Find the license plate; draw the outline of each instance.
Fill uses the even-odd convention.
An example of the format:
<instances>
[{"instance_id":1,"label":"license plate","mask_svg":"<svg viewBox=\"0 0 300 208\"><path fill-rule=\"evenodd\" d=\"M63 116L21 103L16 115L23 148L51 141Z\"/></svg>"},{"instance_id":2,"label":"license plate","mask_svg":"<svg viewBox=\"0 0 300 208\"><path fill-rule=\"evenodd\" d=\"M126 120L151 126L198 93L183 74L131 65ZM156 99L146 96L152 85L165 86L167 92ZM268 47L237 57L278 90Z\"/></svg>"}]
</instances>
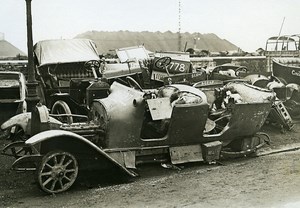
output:
<instances>
[{"instance_id":1,"label":"license plate","mask_svg":"<svg viewBox=\"0 0 300 208\"><path fill-rule=\"evenodd\" d=\"M221 85L223 84L223 82L219 80L203 80L205 81L201 81L197 83L197 87L206 86Z\"/></svg>"},{"instance_id":2,"label":"license plate","mask_svg":"<svg viewBox=\"0 0 300 208\"><path fill-rule=\"evenodd\" d=\"M154 71L153 70L151 77L152 80L163 81L164 78L168 76L167 73L160 72Z\"/></svg>"},{"instance_id":3,"label":"license plate","mask_svg":"<svg viewBox=\"0 0 300 208\"><path fill-rule=\"evenodd\" d=\"M166 67L169 73L172 74L188 73L190 71L190 67L191 63L190 61L179 60L173 59L172 60L168 66ZM167 70L165 69L157 68L154 64L153 71L157 71L164 72ZM155 58L154 61L155 62L158 58Z\"/></svg>"}]
</instances>

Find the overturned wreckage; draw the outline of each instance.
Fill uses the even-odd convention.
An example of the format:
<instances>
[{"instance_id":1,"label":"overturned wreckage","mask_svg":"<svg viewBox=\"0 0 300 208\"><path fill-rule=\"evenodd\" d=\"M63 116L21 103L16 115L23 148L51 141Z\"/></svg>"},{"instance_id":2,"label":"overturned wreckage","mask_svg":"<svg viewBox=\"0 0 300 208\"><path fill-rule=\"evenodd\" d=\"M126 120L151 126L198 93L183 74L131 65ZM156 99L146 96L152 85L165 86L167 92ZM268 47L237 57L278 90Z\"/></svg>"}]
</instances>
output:
<instances>
[{"instance_id":1,"label":"overturned wreckage","mask_svg":"<svg viewBox=\"0 0 300 208\"><path fill-rule=\"evenodd\" d=\"M121 170L125 174L131 176L138 175L134 171L139 164L149 162L169 162L176 164L199 161L212 162L219 159L222 150L230 151L245 155L253 152L264 143L264 134L257 134L268 115L271 108L271 102L274 97L274 93L238 83L230 83L224 88L220 88L220 95L224 95L240 93L239 101L228 98L229 102L218 102L223 96L208 100L206 94L195 87L177 84L162 87L158 89L142 90L137 82L131 81L133 88L114 82L110 88L110 93L107 98L95 99L91 105L89 122L68 124L58 121L50 116L46 107L39 104L31 114L20 114L10 119L1 126L2 129L18 126L24 129L24 134L30 135L29 139L22 143L18 142L10 144L3 150L4 154L18 147L28 150L22 155L13 155L18 157L12 167L17 170L35 170L40 188L47 193L58 193L68 190L76 180L79 170L90 169L108 169L112 168ZM257 102L246 96L251 94L262 98ZM248 91L247 95L241 94L240 89Z\"/></svg>"}]
</instances>

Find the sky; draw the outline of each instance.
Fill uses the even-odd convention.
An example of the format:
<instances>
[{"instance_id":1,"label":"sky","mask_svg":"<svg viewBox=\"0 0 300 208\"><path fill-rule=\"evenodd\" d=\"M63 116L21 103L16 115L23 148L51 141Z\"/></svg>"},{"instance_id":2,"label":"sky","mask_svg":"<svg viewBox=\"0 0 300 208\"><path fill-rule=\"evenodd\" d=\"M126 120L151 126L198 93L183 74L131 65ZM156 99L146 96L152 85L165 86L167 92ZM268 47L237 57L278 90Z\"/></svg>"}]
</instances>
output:
<instances>
[{"instance_id":1,"label":"sky","mask_svg":"<svg viewBox=\"0 0 300 208\"><path fill-rule=\"evenodd\" d=\"M239 47L243 50L248 52L252 52L259 48L265 48L265 43L268 37L279 35L281 26L283 24L281 32L282 35L300 34L300 0L294 0L193 0L181 0L181 10L179 16L179 0L32 0L33 42L48 39L64 39L73 38L77 35L89 31L117 31L121 30L136 31L149 31L154 32L159 31L163 32L167 31L178 32L180 23L181 32L199 33L203 34L208 33L214 33L222 39L226 39ZM5 39L27 54L26 4L25 0L0 0L0 33L4 33Z\"/></svg>"}]
</instances>

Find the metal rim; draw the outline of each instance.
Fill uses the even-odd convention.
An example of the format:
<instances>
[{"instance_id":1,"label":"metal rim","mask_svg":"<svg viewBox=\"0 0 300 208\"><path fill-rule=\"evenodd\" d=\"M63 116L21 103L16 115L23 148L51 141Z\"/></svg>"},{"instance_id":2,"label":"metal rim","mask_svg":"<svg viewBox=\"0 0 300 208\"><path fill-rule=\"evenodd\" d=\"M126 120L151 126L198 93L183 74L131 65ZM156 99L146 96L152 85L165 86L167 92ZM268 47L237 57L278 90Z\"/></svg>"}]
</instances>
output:
<instances>
[{"instance_id":1,"label":"metal rim","mask_svg":"<svg viewBox=\"0 0 300 208\"><path fill-rule=\"evenodd\" d=\"M40 165L37 172L38 182L42 190L48 193L58 193L63 192L67 190L72 186L76 179L78 174L78 164L76 158L71 154L67 152L59 151L50 152L44 156L42 161Z\"/></svg>"},{"instance_id":2,"label":"metal rim","mask_svg":"<svg viewBox=\"0 0 300 208\"><path fill-rule=\"evenodd\" d=\"M70 116L63 117L65 116L59 117L58 116L58 120L60 120L62 122L66 122L70 124L73 123L73 117L70 115L72 114L71 110L69 106L65 101L59 100L55 102L51 110L51 113L54 114L58 114L58 115L62 114L66 115L66 114Z\"/></svg>"}]
</instances>

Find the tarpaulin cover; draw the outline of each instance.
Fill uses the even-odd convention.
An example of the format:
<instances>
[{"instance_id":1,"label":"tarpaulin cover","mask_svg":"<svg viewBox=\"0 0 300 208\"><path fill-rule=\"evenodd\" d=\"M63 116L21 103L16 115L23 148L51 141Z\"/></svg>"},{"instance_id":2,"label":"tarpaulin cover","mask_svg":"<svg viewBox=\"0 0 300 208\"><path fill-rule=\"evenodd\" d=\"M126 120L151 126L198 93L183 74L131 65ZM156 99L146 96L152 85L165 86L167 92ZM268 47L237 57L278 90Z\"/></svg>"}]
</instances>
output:
<instances>
[{"instance_id":1,"label":"tarpaulin cover","mask_svg":"<svg viewBox=\"0 0 300 208\"><path fill-rule=\"evenodd\" d=\"M34 46L34 52L37 58L39 66L50 64L66 63L81 62L85 62L91 60L99 60L99 56L97 51L96 46L91 40L85 39L68 39L66 40L61 39L57 40L46 40L37 42Z\"/></svg>"}]
</instances>

